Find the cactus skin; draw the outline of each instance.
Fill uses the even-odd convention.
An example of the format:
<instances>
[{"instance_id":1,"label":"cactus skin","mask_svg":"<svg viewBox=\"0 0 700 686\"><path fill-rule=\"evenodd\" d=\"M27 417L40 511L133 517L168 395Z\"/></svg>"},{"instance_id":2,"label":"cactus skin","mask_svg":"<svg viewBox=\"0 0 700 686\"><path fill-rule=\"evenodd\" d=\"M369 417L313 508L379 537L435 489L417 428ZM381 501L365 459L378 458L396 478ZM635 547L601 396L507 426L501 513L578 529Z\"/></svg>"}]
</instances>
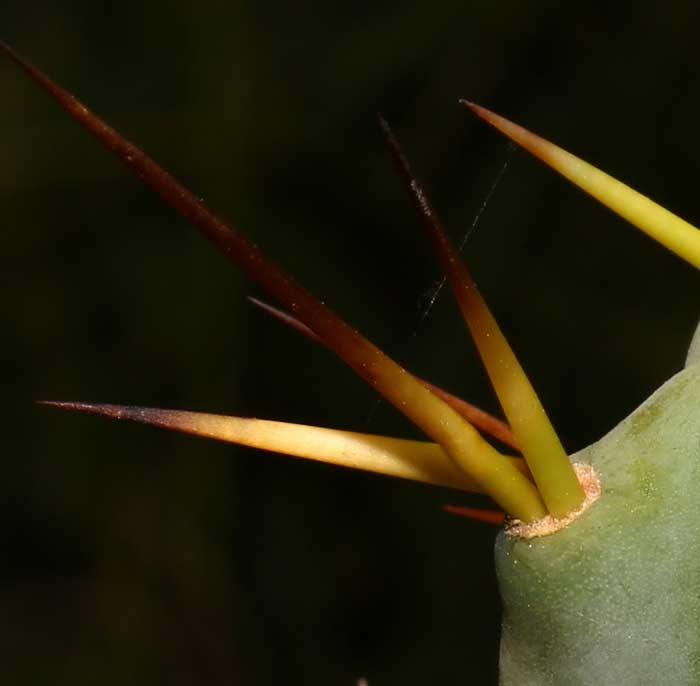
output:
<instances>
[{"instance_id":1,"label":"cactus skin","mask_svg":"<svg viewBox=\"0 0 700 686\"><path fill-rule=\"evenodd\" d=\"M500 660L500 686L670 685L700 684L700 361L697 355L689 355L687 366L602 439L572 457L573 461L592 464L601 478L602 492L599 500L573 524L551 536L524 541L501 532L496 543L496 565L504 608Z\"/></svg>"}]
</instances>

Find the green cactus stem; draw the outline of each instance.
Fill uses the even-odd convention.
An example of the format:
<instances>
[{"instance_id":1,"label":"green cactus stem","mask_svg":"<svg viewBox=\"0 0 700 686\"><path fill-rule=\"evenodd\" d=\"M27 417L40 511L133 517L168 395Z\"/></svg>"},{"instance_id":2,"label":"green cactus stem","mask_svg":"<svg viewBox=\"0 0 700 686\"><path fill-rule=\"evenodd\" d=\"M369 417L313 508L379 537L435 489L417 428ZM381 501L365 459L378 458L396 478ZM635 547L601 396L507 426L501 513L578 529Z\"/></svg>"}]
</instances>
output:
<instances>
[{"instance_id":1,"label":"green cactus stem","mask_svg":"<svg viewBox=\"0 0 700 686\"><path fill-rule=\"evenodd\" d=\"M697 503L700 478L700 364L696 360L666 383L642 405L601 440L571 457L573 461L592 465L600 477L603 492L594 506L568 527L552 535L528 540L502 532L496 542L496 564L504 611L500 662L501 686L688 685L700 683L700 510Z\"/></svg>"},{"instance_id":2,"label":"green cactus stem","mask_svg":"<svg viewBox=\"0 0 700 686\"><path fill-rule=\"evenodd\" d=\"M544 537L526 538L507 528L496 540L496 564L504 610L500 663L501 686L689 685L700 684L700 513L697 506L697 488L700 472L700 334L697 330L690 346L685 369L667 382L632 414L598 442L571 457L572 461L592 467L600 479L601 493L593 507L565 528ZM700 231L639 193L564 150L485 108L464 102L477 115L689 263L700 267Z\"/></svg>"}]
</instances>

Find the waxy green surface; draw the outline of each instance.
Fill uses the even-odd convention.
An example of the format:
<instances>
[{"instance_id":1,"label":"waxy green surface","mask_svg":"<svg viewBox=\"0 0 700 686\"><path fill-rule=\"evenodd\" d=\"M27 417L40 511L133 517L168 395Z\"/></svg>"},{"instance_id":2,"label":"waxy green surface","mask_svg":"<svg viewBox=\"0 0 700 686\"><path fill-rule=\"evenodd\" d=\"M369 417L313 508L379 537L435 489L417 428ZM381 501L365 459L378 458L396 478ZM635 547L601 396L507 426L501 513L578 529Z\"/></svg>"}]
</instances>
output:
<instances>
[{"instance_id":1,"label":"waxy green surface","mask_svg":"<svg viewBox=\"0 0 700 686\"><path fill-rule=\"evenodd\" d=\"M642 406L598 442L572 457L573 461L592 464L601 479L602 495L573 525L553 535L527 541L501 533L496 543L496 562L504 609L500 664L502 686L555 685L700 684L700 444L700 363L691 355L688 366L659 389Z\"/></svg>"}]
</instances>

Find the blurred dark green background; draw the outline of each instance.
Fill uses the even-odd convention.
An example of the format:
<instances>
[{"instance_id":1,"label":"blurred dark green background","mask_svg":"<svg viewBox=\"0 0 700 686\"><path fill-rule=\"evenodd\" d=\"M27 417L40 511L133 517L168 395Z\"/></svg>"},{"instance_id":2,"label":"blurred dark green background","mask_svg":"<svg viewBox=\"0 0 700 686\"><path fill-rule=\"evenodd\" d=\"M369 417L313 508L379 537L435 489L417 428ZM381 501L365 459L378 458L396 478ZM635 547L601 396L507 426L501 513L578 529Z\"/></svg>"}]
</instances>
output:
<instances>
[{"instance_id":1,"label":"blurred dark green background","mask_svg":"<svg viewBox=\"0 0 700 686\"><path fill-rule=\"evenodd\" d=\"M412 437L418 433L334 359L246 304L245 295L259 292L134 180L4 58L0 62L0 204L4 228L1 351L4 360L0 505L0 635L3 681L9 684L352 684L365 675L371 684L496 684L499 608L491 555L494 530L443 514L440 505L470 499L422 486L342 471L148 429L37 408L34 399L78 399L163 406L267 417ZM379 110L390 118L455 237L469 229L503 164L509 166L465 248L468 262L545 401L568 449L575 452L607 431L679 367L698 313L697 274L469 117L456 103L465 96L504 113L626 180L689 219L698 220L696 121L698 116L697 2L560 3L540 2L76 3L3 7L1 35L161 161L356 326L414 370L489 409L496 405L450 299L444 295L421 327L421 306L438 274L380 141L375 116Z\"/></svg>"}]
</instances>

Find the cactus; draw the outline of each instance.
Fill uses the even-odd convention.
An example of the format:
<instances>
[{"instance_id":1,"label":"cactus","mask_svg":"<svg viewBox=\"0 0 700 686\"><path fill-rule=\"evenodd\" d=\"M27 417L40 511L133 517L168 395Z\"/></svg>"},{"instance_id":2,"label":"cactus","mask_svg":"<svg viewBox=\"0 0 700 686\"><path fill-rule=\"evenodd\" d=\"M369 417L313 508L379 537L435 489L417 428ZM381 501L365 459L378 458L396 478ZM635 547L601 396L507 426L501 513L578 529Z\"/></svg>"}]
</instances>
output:
<instances>
[{"instance_id":1,"label":"cactus","mask_svg":"<svg viewBox=\"0 0 700 686\"><path fill-rule=\"evenodd\" d=\"M642 405L601 440L572 457L574 461L592 465L600 477L602 492L596 505L578 521L548 537L532 540L501 534L495 549L504 613L500 666L502 684L694 684L700 682L700 639L698 634L700 566L700 540L693 485L700 474L700 374L693 342L683 371L667 382ZM700 231L576 158L478 107L477 112L589 192L695 265L700 267Z\"/></svg>"},{"instance_id":2,"label":"cactus","mask_svg":"<svg viewBox=\"0 0 700 686\"><path fill-rule=\"evenodd\" d=\"M627 419L597 443L568 458L534 390L445 232L388 125L383 122L385 137L458 302L511 427L409 373L344 322L267 259L255 245L231 229L162 168L9 47L1 48L72 115L245 273L265 288L287 311L262 306L331 350L435 441L418 442L311 427L188 412L76 402L48 401L48 405L133 421L487 495L505 511L508 521L496 544L497 571L505 608L500 660L502 684L694 684L700 680L697 585L700 580L698 531L692 486L698 477L695 462L698 446L698 342L693 340L685 370L669 381ZM465 103L468 108L695 267L700 266L700 235L694 227L581 160L477 105ZM484 439L478 430L519 448L524 459L497 450ZM489 514L476 509L474 516L488 519Z\"/></svg>"},{"instance_id":3,"label":"cactus","mask_svg":"<svg viewBox=\"0 0 700 686\"><path fill-rule=\"evenodd\" d=\"M549 537L529 541L501 533L496 544L497 567L504 608L500 666L502 684L696 684L700 680L698 624L700 605L698 594L700 541L694 484L699 475L700 367L693 363L661 387L644 404L599 441L572 457L593 466L600 475L602 491L599 501L579 521Z\"/></svg>"}]
</instances>

